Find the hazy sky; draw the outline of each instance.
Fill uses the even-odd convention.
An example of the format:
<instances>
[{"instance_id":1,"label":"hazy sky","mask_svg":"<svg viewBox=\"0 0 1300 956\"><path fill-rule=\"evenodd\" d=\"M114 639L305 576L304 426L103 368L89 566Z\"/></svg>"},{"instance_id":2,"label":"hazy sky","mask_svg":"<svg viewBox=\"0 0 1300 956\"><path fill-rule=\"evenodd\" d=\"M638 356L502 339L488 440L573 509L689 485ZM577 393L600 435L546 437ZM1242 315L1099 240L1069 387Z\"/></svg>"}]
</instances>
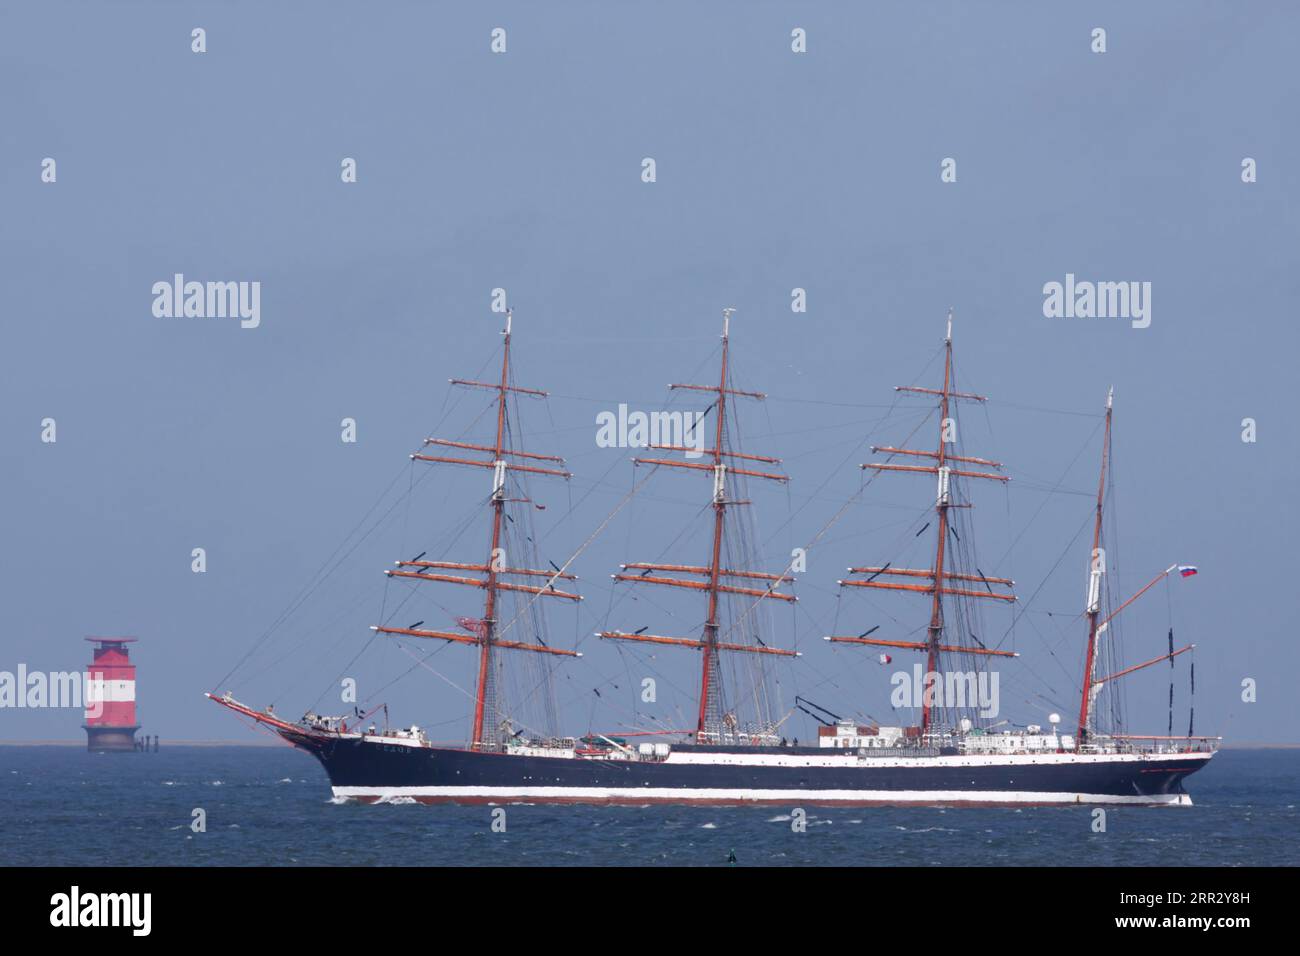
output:
<instances>
[{"instance_id":1,"label":"hazy sky","mask_svg":"<svg viewBox=\"0 0 1300 956\"><path fill-rule=\"evenodd\" d=\"M897 384L937 384L945 310L955 308L959 384L996 400L965 414L967 451L1006 462L1013 484L976 497L981 556L1034 600L1013 637L1027 670L1003 705L1020 721L1047 717L1022 686L1077 708L1088 519L1106 388L1114 384L1118 591L1127 595L1172 562L1198 564L1200 576L1162 588L1125 615L1126 652L1134 662L1162 652L1171 611L1180 641L1197 641L1197 729L1239 741L1293 741L1300 654L1290 624L1293 584L1297 250L1295 6L1281 3L771 3L225 4L22 2L0 7L0 268L5 304L0 369L1 670L72 670L88 661L85 634L134 634L144 729L168 739L253 737L200 695L223 677L377 503L422 482L277 633L260 665L226 690L296 717L344 672L391 705L394 718L458 740L466 729L472 652L449 646L423 671L394 646L374 646L354 664L385 599L382 570L471 518L486 475L432 474L406 460L450 406L446 379L491 369L501 342L489 292L505 287L514 315L518 383L552 390L548 403L526 403L529 448L563 454L577 476L569 487L537 482L544 554L562 563L631 487L630 451L595 446L597 412L665 406L665 383L714 377L722 307L736 307L732 343L741 384L773 397L744 410L748 450L784 457L790 490L753 489L768 568L781 568L859 486L860 445L898 442L915 422L899 416L874 433ZM877 482L811 552L797 610L775 612L776 642L805 651L782 685L839 711L888 718L888 672L867 649L830 650L820 636L881 628L900 638L927 619L922 600L835 594L846 565L884 562L934 493L929 477ZM554 614L553 638L586 654L561 683L561 715L570 731L623 728L646 657L590 638L600 628L698 628L703 608L611 595L608 576L621 561L654 560L708 500L708 479L665 473L574 563L586 603ZM151 286L178 273L195 280L261 282L261 323L153 316ZM1151 282L1151 323L1043 317L1043 286L1070 273L1082 280ZM0 710L0 738L78 738L79 711ZM692 712L696 654L657 654L662 719ZM1167 668L1134 677L1127 696L1134 730L1164 732ZM705 537L689 533L671 556L702 564ZM459 559L482 560L487 529L474 525ZM458 434L484 404L474 395L449 420ZM451 624L426 607L397 623ZM1258 703L1241 703L1242 678L1258 680ZM1186 726L1185 670L1180 670L1177 727ZM492 28L507 30L507 53L489 51ZM359 423L355 445L339 440L343 417ZM340 182L343 158L356 158L358 183ZM807 30L807 54L790 51L793 28ZM192 28L206 29L207 53L191 53ZM207 549L207 573L191 573L194 547ZM1241 182L1244 157L1257 160L1258 183ZM807 313L791 312L793 288L807 289ZM957 182L940 182L943 158L956 159ZM1106 28L1106 53L1091 52L1093 27ZM44 418L57 420L57 443L40 441ZM641 182L644 157L656 159L657 182ZM40 181L44 158L57 161L57 182ZM1011 622L1000 609L987 616L998 636ZM1258 441L1241 441L1245 417L1257 420Z\"/></svg>"}]
</instances>

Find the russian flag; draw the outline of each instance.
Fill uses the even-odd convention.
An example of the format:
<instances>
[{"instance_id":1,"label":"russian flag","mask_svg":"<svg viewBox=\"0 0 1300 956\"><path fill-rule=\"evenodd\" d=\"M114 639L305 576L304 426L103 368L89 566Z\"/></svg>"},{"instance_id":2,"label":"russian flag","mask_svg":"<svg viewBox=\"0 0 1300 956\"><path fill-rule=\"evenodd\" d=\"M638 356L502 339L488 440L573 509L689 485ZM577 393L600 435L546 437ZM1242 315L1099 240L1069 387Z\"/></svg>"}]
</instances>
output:
<instances>
[{"instance_id":1,"label":"russian flag","mask_svg":"<svg viewBox=\"0 0 1300 956\"><path fill-rule=\"evenodd\" d=\"M1181 576L1185 578L1196 575L1198 573L1198 569L1194 566L1178 566L1178 570Z\"/></svg>"}]
</instances>

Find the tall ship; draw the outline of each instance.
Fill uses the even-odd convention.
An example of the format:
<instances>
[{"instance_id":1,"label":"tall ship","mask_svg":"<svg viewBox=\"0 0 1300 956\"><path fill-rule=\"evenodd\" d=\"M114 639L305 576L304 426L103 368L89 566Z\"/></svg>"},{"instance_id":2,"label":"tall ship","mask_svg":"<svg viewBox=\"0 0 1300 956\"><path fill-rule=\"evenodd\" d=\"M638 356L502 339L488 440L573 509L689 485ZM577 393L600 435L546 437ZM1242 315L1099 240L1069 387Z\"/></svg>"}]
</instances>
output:
<instances>
[{"instance_id":1,"label":"tall ship","mask_svg":"<svg viewBox=\"0 0 1300 956\"><path fill-rule=\"evenodd\" d=\"M531 508L530 481L570 479L561 457L523 449L515 412L517 397L546 394L514 383L511 316L507 312L497 381L452 380L456 385L495 393L495 441L483 444L429 437L416 461L482 470L491 483L485 503L486 548L467 560L427 560L427 552L395 563L388 576L419 584L478 589L483 595L481 617L448 616L458 629L384 623L371 627L377 637L461 645L476 661L467 739L458 746L435 742L420 727L390 728L386 705L340 717L309 713L293 721L214 689L206 696L320 760L336 797L366 802L487 803L905 805L1029 805L1084 804L1191 805L1183 780L1213 758L1217 738L1173 732L1173 683L1166 735L1125 734L1121 697L1111 692L1125 675L1174 660L1193 648L1174 648L1172 629L1166 654L1126 667L1109 635L1117 616L1160 581L1196 570L1175 564L1123 602L1107 586L1105 512L1111 457L1112 392L1107 398L1080 643L1086 639L1077 724L1047 714L1049 725L1010 726L982 692L1017 652L990 638L981 621L982 606L1016 603L1012 579L983 574L975 545L970 489L1009 480L999 462L967 454L957 439L957 407L988 400L954 386L951 312L942 348L943 380L936 387L898 386L897 393L932 404L925 422L938 421L933 448L873 447L880 459L862 465L865 488L886 475L919 476L934 484L933 509L907 545L912 552L928 543L929 567L896 566L891 559L851 568L840 589L923 602L927 611L911 632L881 635L878 628L824 638L831 647L870 648L887 664L895 652L915 655L915 697L900 713L918 714L919 724L844 718L798 695L788 706L772 673L801 655L775 638L769 606L794 603L801 556L779 570L761 568L748 482L787 483L781 459L742 450L737 406L766 396L736 388L731 372L730 310L725 310L716 384L670 385L708 401L688 436L648 442L635 464L648 470L632 493L658 472L679 472L698 483L704 553L625 563L612 575L615 588L661 589L698 602L704 618L698 633L670 634L610 628L595 635L614 644L699 656L693 727L561 736L555 729L555 672L583 655L552 640L546 626L548 606L582 600L571 566L585 547L563 564L544 568L526 528ZM816 738L801 742L784 727L796 710L817 722Z\"/></svg>"}]
</instances>

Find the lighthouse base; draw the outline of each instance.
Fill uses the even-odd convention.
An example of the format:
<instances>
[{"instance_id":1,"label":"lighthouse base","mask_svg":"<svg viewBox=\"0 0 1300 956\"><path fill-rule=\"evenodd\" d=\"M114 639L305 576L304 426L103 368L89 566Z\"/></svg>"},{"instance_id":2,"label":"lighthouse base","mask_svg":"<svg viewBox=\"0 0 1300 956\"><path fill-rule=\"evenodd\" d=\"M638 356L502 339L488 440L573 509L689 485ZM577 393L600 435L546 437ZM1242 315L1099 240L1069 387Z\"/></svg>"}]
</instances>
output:
<instances>
[{"instance_id":1,"label":"lighthouse base","mask_svg":"<svg viewBox=\"0 0 1300 956\"><path fill-rule=\"evenodd\" d=\"M140 728L138 726L108 727L85 726L88 738L88 752L132 752L136 750L135 732Z\"/></svg>"}]
</instances>

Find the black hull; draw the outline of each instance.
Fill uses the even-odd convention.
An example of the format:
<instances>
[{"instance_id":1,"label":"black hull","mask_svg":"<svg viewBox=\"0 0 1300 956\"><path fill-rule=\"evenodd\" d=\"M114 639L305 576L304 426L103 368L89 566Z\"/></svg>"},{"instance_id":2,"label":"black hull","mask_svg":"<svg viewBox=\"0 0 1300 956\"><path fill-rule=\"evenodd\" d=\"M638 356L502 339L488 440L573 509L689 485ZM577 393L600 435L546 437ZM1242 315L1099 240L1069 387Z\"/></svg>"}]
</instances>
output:
<instances>
[{"instance_id":1,"label":"black hull","mask_svg":"<svg viewBox=\"0 0 1300 956\"><path fill-rule=\"evenodd\" d=\"M1056 754L971 757L958 756L866 757L809 748L701 748L677 745L667 761L609 760L520 755L401 745L355 739L284 734L289 741L315 755L325 768L336 796L369 802L474 803L714 804L965 805L1121 804L1190 805L1182 780L1209 761L1211 753L1086 755Z\"/></svg>"}]
</instances>

